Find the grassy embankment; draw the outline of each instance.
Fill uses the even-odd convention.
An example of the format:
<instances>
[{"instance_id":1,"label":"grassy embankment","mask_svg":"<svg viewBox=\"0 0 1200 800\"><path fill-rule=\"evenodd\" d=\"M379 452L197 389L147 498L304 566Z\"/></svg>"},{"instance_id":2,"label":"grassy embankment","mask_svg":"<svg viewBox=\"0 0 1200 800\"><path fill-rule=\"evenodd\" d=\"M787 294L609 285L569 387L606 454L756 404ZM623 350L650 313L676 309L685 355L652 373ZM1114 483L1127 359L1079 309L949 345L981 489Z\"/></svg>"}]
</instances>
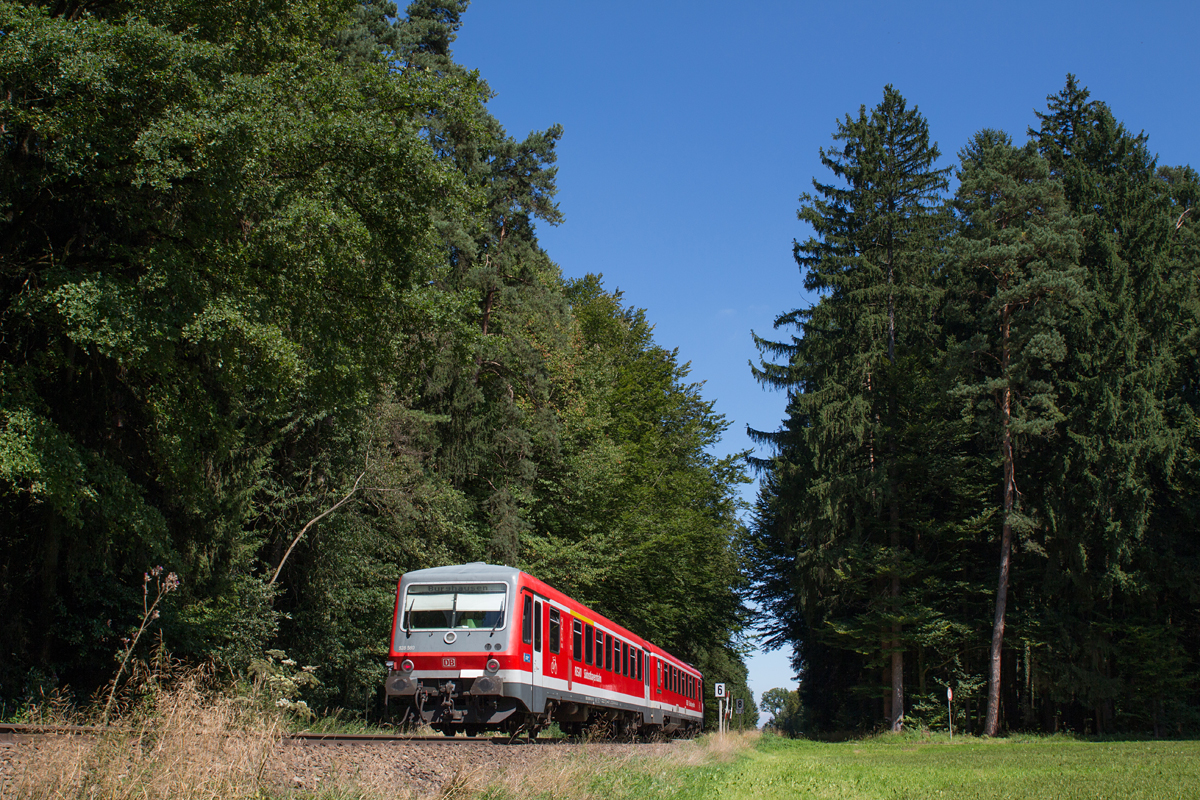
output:
<instances>
[{"instance_id":1,"label":"grassy embankment","mask_svg":"<svg viewBox=\"0 0 1200 800\"><path fill-rule=\"evenodd\" d=\"M1030 798L1063 800L1105 798L1200 798L1200 742L1156 741L1093 742L1061 737L1017 737L991 740L938 737L882 737L837 744L786 740L768 736L731 763L681 767L658 781L628 778L617 782L618 791L608 797L693 799L706 798L831 798Z\"/></svg>"}]
</instances>

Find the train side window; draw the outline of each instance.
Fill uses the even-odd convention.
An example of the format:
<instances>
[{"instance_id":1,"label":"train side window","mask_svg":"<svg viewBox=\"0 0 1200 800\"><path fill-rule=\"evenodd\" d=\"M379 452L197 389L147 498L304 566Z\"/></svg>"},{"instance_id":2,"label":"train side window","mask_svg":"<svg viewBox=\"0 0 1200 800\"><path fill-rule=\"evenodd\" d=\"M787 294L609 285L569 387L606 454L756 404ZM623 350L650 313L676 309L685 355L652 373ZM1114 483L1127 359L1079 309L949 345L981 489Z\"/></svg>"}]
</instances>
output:
<instances>
[{"instance_id":1,"label":"train side window","mask_svg":"<svg viewBox=\"0 0 1200 800\"><path fill-rule=\"evenodd\" d=\"M522 642L529 645L532 641L533 620L532 601L532 596L525 594L523 600Z\"/></svg>"},{"instance_id":2,"label":"train side window","mask_svg":"<svg viewBox=\"0 0 1200 800\"><path fill-rule=\"evenodd\" d=\"M626 676L630 676L630 649L628 643L622 642L622 674Z\"/></svg>"},{"instance_id":3,"label":"train side window","mask_svg":"<svg viewBox=\"0 0 1200 800\"><path fill-rule=\"evenodd\" d=\"M585 663L589 665L593 664L594 656L594 627L586 624L585 629L584 638L585 652L584 659Z\"/></svg>"},{"instance_id":4,"label":"train side window","mask_svg":"<svg viewBox=\"0 0 1200 800\"><path fill-rule=\"evenodd\" d=\"M605 669L611 672L613 667L612 660L613 647L611 634L605 634Z\"/></svg>"},{"instance_id":5,"label":"train side window","mask_svg":"<svg viewBox=\"0 0 1200 800\"><path fill-rule=\"evenodd\" d=\"M643 681L643 659L644 655L642 650L639 648L636 652L636 680Z\"/></svg>"},{"instance_id":6,"label":"train side window","mask_svg":"<svg viewBox=\"0 0 1200 800\"><path fill-rule=\"evenodd\" d=\"M620 644L619 640L614 639L612 647L614 666L614 671L618 673L620 672Z\"/></svg>"},{"instance_id":7,"label":"train side window","mask_svg":"<svg viewBox=\"0 0 1200 800\"><path fill-rule=\"evenodd\" d=\"M581 661L583 657L583 625L581 621L574 619L572 620L573 638L573 659L576 661Z\"/></svg>"},{"instance_id":8,"label":"train side window","mask_svg":"<svg viewBox=\"0 0 1200 800\"><path fill-rule=\"evenodd\" d=\"M539 601L534 601L534 608L533 618L534 626L534 652L541 652L542 648L543 629L542 618L542 603Z\"/></svg>"},{"instance_id":9,"label":"train side window","mask_svg":"<svg viewBox=\"0 0 1200 800\"><path fill-rule=\"evenodd\" d=\"M604 657L604 636L603 632L597 629L595 633L595 664L598 668L603 667Z\"/></svg>"},{"instance_id":10,"label":"train side window","mask_svg":"<svg viewBox=\"0 0 1200 800\"><path fill-rule=\"evenodd\" d=\"M560 652L561 648L561 615L559 609L551 608L549 611L549 646L550 652L556 654Z\"/></svg>"},{"instance_id":11,"label":"train side window","mask_svg":"<svg viewBox=\"0 0 1200 800\"><path fill-rule=\"evenodd\" d=\"M656 660L657 683L656 687L657 693L661 694L663 686L663 666L662 661Z\"/></svg>"}]
</instances>

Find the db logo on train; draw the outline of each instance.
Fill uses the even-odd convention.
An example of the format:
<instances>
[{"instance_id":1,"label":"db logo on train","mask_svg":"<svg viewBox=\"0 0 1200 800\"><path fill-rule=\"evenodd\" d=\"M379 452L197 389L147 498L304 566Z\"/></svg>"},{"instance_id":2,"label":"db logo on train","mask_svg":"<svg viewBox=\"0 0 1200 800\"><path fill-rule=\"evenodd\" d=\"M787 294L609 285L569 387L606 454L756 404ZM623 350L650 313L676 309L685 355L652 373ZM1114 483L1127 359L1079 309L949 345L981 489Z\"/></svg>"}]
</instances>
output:
<instances>
[{"instance_id":1,"label":"db logo on train","mask_svg":"<svg viewBox=\"0 0 1200 800\"><path fill-rule=\"evenodd\" d=\"M452 668L456 667L456 657L446 657L442 659L442 668Z\"/></svg>"}]
</instances>

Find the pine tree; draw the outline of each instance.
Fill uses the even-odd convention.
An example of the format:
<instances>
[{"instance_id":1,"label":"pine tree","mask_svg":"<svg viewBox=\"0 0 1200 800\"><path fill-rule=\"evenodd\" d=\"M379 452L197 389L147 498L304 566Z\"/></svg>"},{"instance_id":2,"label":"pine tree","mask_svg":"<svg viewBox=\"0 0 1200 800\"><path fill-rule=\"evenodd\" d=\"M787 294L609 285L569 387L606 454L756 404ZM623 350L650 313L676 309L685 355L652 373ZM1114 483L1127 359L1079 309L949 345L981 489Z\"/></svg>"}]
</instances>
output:
<instances>
[{"instance_id":1,"label":"pine tree","mask_svg":"<svg viewBox=\"0 0 1200 800\"><path fill-rule=\"evenodd\" d=\"M992 737L998 734L1001 664L1014 533L1023 540L1032 538L1037 522L1019 487L1034 496L1037 483L1018 459L1031 439L1051 437L1065 417L1059 408L1063 387L1055 368L1067 356L1064 330L1072 319L1071 309L1083 304L1082 271L1077 267L1078 237L1058 184L1032 146L1017 149L1005 133L984 129L961 152L960 185L953 204L960 220L959 234L951 244L950 314L963 322L964 340L952 347L951 358L960 361L961 376L955 394L967 401L967 412L988 439L997 440L1001 469L999 514L984 510L982 517L1000 522L1000 566L989 660L987 710L984 732Z\"/></svg>"}]
</instances>

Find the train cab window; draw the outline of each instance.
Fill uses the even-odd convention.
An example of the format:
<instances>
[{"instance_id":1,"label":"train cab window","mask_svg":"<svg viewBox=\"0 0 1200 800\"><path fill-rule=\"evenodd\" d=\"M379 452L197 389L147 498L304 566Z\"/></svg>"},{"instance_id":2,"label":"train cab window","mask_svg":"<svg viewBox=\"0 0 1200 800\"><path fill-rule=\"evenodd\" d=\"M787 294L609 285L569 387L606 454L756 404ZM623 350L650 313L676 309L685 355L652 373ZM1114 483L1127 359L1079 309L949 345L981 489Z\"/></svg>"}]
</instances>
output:
<instances>
[{"instance_id":1,"label":"train cab window","mask_svg":"<svg viewBox=\"0 0 1200 800\"><path fill-rule=\"evenodd\" d=\"M584 645L585 649L584 662L589 665L593 664L594 656L594 628L590 625L586 625L584 635Z\"/></svg>"},{"instance_id":2,"label":"train cab window","mask_svg":"<svg viewBox=\"0 0 1200 800\"><path fill-rule=\"evenodd\" d=\"M524 595L523 602L522 641L526 644L532 643L533 620L532 599L530 595Z\"/></svg>"},{"instance_id":3,"label":"train cab window","mask_svg":"<svg viewBox=\"0 0 1200 800\"><path fill-rule=\"evenodd\" d=\"M507 588L504 584L473 584L451 585L415 584L407 587L402 607L402 617L396 633L424 630L466 629L483 628L495 630L504 626Z\"/></svg>"},{"instance_id":4,"label":"train cab window","mask_svg":"<svg viewBox=\"0 0 1200 800\"><path fill-rule=\"evenodd\" d=\"M613 651L613 642L611 634L604 634L605 638L605 644L604 648L605 654L605 669L612 672L613 666L613 661L612 657Z\"/></svg>"},{"instance_id":5,"label":"train cab window","mask_svg":"<svg viewBox=\"0 0 1200 800\"><path fill-rule=\"evenodd\" d=\"M551 608L549 611L549 648L550 652L556 654L560 652L561 648L561 615L559 609Z\"/></svg>"},{"instance_id":6,"label":"train cab window","mask_svg":"<svg viewBox=\"0 0 1200 800\"><path fill-rule=\"evenodd\" d=\"M574 619L572 620L573 638L573 659L576 661L581 661L583 657L583 625L581 621Z\"/></svg>"},{"instance_id":7,"label":"train cab window","mask_svg":"<svg viewBox=\"0 0 1200 800\"><path fill-rule=\"evenodd\" d=\"M542 603L539 601L534 601L533 621L534 625L534 652L541 652L542 648L543 629L542 618Z\"/></svg>"}]
</instances>

